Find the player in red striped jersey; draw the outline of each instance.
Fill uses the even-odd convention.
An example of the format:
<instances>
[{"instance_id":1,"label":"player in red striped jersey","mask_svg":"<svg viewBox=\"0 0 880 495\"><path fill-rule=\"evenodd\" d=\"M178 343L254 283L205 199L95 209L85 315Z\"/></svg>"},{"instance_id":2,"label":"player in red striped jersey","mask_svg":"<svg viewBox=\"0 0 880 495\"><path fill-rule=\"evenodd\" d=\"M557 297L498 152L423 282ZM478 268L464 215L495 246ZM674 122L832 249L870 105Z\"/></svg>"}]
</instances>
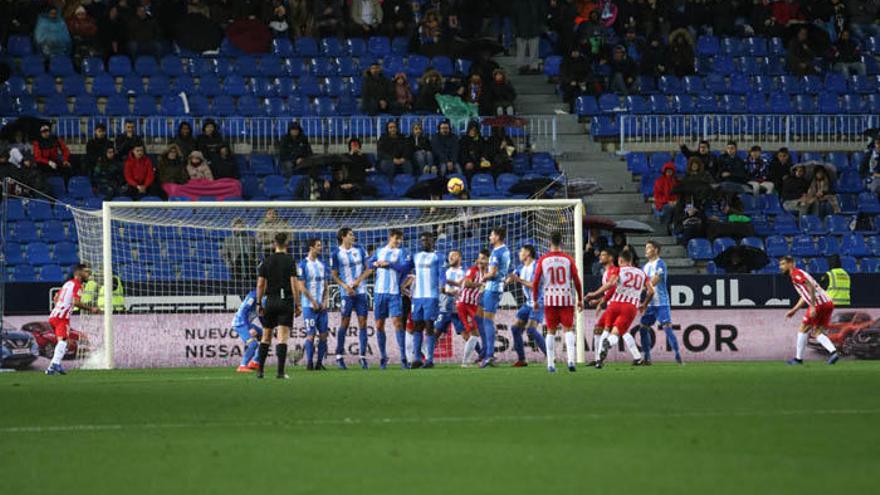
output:
<instances>
[{"instance_id":1,"label":"player in red striped jersey","mask_svg":"<svg viewBox=\"0 0 880 495\"><path fill-rule=\"evenodd\" d=\"M575 372L575 354L576 337L574 331L575 306L579 315L583 308L582 286L574 259L568 254L562 251L562 233L555 232L550 235L550 251L539 258L532 282L532 300L536 312L540 306L539 299L543 291L544 312L548 335L546 342L548 372L555 372L555 337L558 326L562 326L565 340L569 372ZM577 297L574 298L572 286Z\"/></svg>"},{"instance_id":2,"label":"player in red striped jersey","mask_svg":"<svg viewBox=\"0 0 880 495\"><path fill-rule=\"evenodd\" d=\"M484 249L480 251L475 264L469 268L461 282L461 288L456 305L456 310L464 327L462 335L465 341L465 346L462 359L462 367L467 367L471 359L471 355L476 349L480 339L479 329L476 320L476 314L478 309L483 283L483 276L487 268L490 252Z\"/></svg>"},{"instance_id":3,"label":"player in red striped jersey","mask_svg":"<svg viewBox=\"0 0 880 495\"><path fill-rule=\"evenodd\" d=\"M84 304L80 301L82 285L90 279L90 268L84 264L77 264L74 268L73 277L65 283L55 297L54 306L50 314L49 321L57 338L57 342L51 362L45 372L47 375L66 374L61 362L66 352L70 323L70 315L74 308L94 313L100 313L99 307Z\"/></svg>"},{"instance_id":4,"label":"player in red striped jersey","mask_svg":"<svg viewBox=\"0 0 880 495\"><path fill-rule=\"evenodd\" d=\"M790 365L798 365L803 364L803 352L806 347L810 333L814 335L816 339L830 354L826 364L833 365L838 361L840 356L832 342L823 332L828 326L834 309L834 305L830 297L813 278L810 274L797 268L794 259L788 255L778 261L781 272L789 275L795 289L800 297L797 303L786 315L790 320L802 306L807 305L807 310L797 335L795 357L786 362Z\"/></svg>"},{"instance_id":5,"label":"player in red striped jersey","mask_svg":"<svg viewBox=\"0 0 880 495\"><path fill-rule=\"evenodd\" d=\"M593 299L588 299L589 306L596 306L598 318L594 328L593 344L594 358L588 365L593 367L599 361L599 357L601 350L601 343L603 339L607 339L610 334L613 322L609 321L608 317L610 313L607 310L607 306L615 291L616 283L616 279L619 275L619 268L616 264L616 258L609 247L600 251L599 259L600 263L604 268L602 280L602 284L611 284L613 286L598 297Z\"/></svg>"},{"instance_id":6,"label":"player in red striped jersey","mask_svg":"<svg viewBox=\"0 0 880 495\"><path fill-rule=\"evenodd\" d=\"M639 268L632 266L634 253L625 247L618 256L618 261L620 268L616 284L607 283L587 296L591 298L595 298L614 286L615 291L610 300L606 313L612 329L608 339L602 339L600 345L601 349L599 359L595 366L601 368L607 355L609 348L617 345L621 335L633 359L633 365L638 366L643 363L640 351L629 332L630 327L639 310L644 311L648 302L652 299L654 292L653 288L647 275ZM641 302L642 291L646 291L645 302Z\"/></svg>"}]
</instances>

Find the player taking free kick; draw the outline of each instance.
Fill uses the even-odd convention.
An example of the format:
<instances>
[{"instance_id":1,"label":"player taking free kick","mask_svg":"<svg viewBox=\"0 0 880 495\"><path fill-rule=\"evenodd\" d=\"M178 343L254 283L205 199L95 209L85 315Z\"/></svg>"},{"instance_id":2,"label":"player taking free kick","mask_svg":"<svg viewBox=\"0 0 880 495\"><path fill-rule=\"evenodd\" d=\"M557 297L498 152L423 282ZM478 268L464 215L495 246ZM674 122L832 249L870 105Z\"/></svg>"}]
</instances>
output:
<instances>
[{"instance_id":1,"label":"player taking free kick","mask_svg":"<svg viewBox=\"0 0 880 495\"><path fill-rule=\"evenodd\" d=\"M70 325L70 315L74 307L93 313L100 313L99 307L87 305L81 302L82 285L90 279L90 268L84 264L77 264L74 268L73 277L65 283L55 297L54 306L50 314L49 321L57 338L57 343L49 366L44 373L48 375L66 375L66 370L62 367L61 362L67 350L67 342Z\"/></svg>"},{"instance_id":2,"label":"player taking free kick","mask_svg":"<svg viewBox=\"0 0 880 495\"><path fill-rule=\"evenodd\" d=\"M833 365L838 361L840 356L832 342L823 332L829 324L834 308L834 304L829 296L808 273L797 268L793 258L788 255L780 259L779 266L782 273L789 275L795 289L801 297L793 308L787 312L786 317L791 319L805 303L808 307L797 335L795 357L786 362L790 365L803 365L803 354L811 332L816 339L830 354L826 364Z\"/></svg>"},{"instance_id":3,"label":"player taking free kick","mask_svg":"<svg viewBox=\"0 0 880 495\"><path fill-rule=\"evenodd\" d=\"M574 259L566 253L562 252L562 234L554 231L550 238L550 251L538 259L532 283L532 298L534 311L539 311L541 292L543 292L543 299L545 322L549 336L546 340L546 352L548 372L555 372L555 337L557 329L561 324L564 333L568 362L568 368L570 372L576 371L575 362L576 337L574 332L575 302L572 293L572 284L577 297L576 304L578 317L583 308L582 289Z\"/></svg>"}]
</instances>

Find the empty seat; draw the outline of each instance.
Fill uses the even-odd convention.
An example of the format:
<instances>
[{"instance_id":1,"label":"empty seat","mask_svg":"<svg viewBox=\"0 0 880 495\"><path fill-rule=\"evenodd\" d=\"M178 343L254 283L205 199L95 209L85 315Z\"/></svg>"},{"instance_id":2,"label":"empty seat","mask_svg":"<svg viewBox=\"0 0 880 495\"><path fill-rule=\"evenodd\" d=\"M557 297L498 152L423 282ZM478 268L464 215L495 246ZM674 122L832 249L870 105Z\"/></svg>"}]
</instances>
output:
<instances>
[{"instance_id":1,"label":"empty seat","mask_svg":"<svg viewBox=\"0 0 880 495\"><path fill-rule=\"evenodd\" d=\"M107 72L114 77L122 77L130 74L132 70L131 61L127 56L119 55L114 55L109 58L107 69Z\"/></svg>"},{"instance_id":2,"label":"empty seat","mask_svg":"<svg viewBox=\"0 0 880 495\"><path fill-rule=\"evenodd\" d=\"M134 70L138 75L149 77L159 73L159 65L156 59L151 56L139 56L135 61Z\"/></svg>"},{"instance_id":3,"label":"empty seat","mask_svg":"<svg viewBox=\"0 0 880 495\"><path fill-rule=\"evenodd\" d=\"M688 242L687 249L689 257L695 260L709 260L715 257L714 255L712 247L710 243L707 239L698 238L696 239L692 239Z\"/></svg>"},{"instance_id":4,"label":"empty seat","mask_svg":"<svg viewBox=\"0 0 880 495\"><path fill-rule=\"evenodd\" d=\"M716 238L713 244L713 249L715 256L719 255L729 248L736 246L736 242L732 238L726 237Z\"/></svg>"},{"instance_id":5,"label":"empty seat","mask_svg":"<svg viewBox=\"0 0 880 495\"><path fill-rule=\"evenodd\" d=\"M775 257L773 258L789 255L789 246L785 238L779 235L768 236L765 242L765 249L769 257Z\"/></svg>"}]
</instances>

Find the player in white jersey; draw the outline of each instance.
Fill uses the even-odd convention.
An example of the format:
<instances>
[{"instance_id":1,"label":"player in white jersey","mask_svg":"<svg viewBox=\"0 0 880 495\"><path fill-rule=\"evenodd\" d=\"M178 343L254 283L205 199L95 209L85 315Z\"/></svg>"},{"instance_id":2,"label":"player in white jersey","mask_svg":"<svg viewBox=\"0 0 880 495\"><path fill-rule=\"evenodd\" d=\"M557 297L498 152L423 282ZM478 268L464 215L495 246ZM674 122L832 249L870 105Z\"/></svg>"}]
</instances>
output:
<instances>
[{"instance_id":1,"label":"player in white jersey","mask_svg":"<svg viewBox=\"0 0 880 495\"><path fill-rule=\"evenodd\" d=\"M346 334L348 330L352 312L356 312L358 325L359 360L361 368L366 369L368 366L366 358L368 343L368 335L367 318L369 310L366 286L364 282L367 269L366 262L368 257L363 247L355 244L357 238L351 228L343 227L336 233L340 245L333 249L330 258L331 275L338 286L341 299L341 321L337 336L336 358L338 368L347 369L344 360Z\"/></svg>"},{"instance_id":2,"label":"player in white jersey","mask_svg":"<svg viewBox=\"0 0 880 495\"><path fill-rule=\"evenodd\" d=\"M780 259L779 266L782 273L789 275L795 289L800 297L797 303L786 315L790 320L802 306L807 305L807 310L797 336L795 357L786 362L790 365L803 365L803 355L811 332L819 343L831 354L826 363L832 365L838 361L840 356L834 345L824 333L830 322L834 307L832 299L813 278L810 274L797 268L794 259L788 255Z\"/></svg>"},{"instance_id":3,"label":"player in white jersey","mask_svg":"<svg viewBox=\"0 0 880 495\"><path fill-rule=\"evenodd\" d=\"M91 273L90 268L84 264L77 264L74 268L73 277L64 283L61 290L55 295L54 305L49 317L49 322L52 327L57 339L57 343L49 366L44 373L48 375L66 375L66 370L62 367L61 362L67 350L67 341L69 334L71 312L76 308L93 313L100 313L99 307L87 305L81 302L82 285L90 279Z\"/></svg>"},{"instance_id":4,"label":"player in white jersey","mask_svg":"<svg viewBox=\"0 0 880 495\"><path fill-rule=\"evenodd\" d=\"M444 332L448 331L451 324L457 334L461 334L464 330L464 325L458 315L456 308L456 301L462 288L462 282L467 274L461 264L461 252L454 249L449 252L447 259L447 268L444 275L444 284L440 296L440 313L434 325L434 330L436 338L440 338Z\"/></svg>"},{"instance_id":5,"label":"player in white jersey","mask_svg":"<svg viewBox=\"0 0 880 495\"><path fill-rule=\"evenodd\" d=\"M516 320L511 328L514 349L517 355L517 361L513 363L513 367L526 367L525 344L522 334L527 327L527 332L534 344L546 355L546 345L544 337L536 328L544 321L544 310L543 301L540 299L537 311L533 306L532 292L534 275L537 264L537 256L534 246L527 244L522 247L518 253L521 264L517 269L508 276L507 283L521 285L524 302L517 312Z\"/></svg>"},{"instance_id":6,"label":"player in white jersey","mask_svg":"<svg viewBox=\"0 0 880 495\"><path fill-rule=\"evenodd\" d=\"M496 366L494 356L496 335L495 316L504 288L504 282L510 270L511 258L510 249L505 245L506 227L496 227L491 230L489 238L492 249L489 259L489 267L483 279L484 289L481 300L481 304L476 319L483 330L484 348L485 356L479 367L483 368Z\"/></svg>"},{"instance_id":7,"label":"player in white jersey","mask_svg":"<svg viewBox=\"0 0 880 495\"><path fill-rule=\"evenodd\" d=\"M374 286L374 315L380 354L380 368L386 369L388 361L386 350L385 319L390 318L395 329L403 369L407 367L405 355L405 338L401 289L401 284L412 267L412 261L409 252L402 247L403 233L400 229L392 229L389 233L388 243L383 248L378 248L368 260L367 277L374 273L376 274Z\"/></svg>"},{"instance_id":8,"label":"player in white jersey","mask_svg":"<svg viewBox=\"0 0 880 495\"><path fill-rule=\"evenodd\" d=\"M641 318L639 331L645 365L651 365L651 351L652 343L651 334L652 326L658 322L665 334L667 343L674 354L675 362L683 364L677 339L673 331L670 306L670 299L667 284L667 267L665 261L660 257L661 247L659 243L653 240L648 240L645 246L645 255L648 260L642 269L650 279L655 292L654 296L648 303L647 309Z\"/></svg>"},{"instance_id":9,"label":"player in white jersey","mask_svg":"<svg viewBox=\"0 0 880 495\"><path fill-rule=\"evenodd\" d=\"M602 368L609 348L617 345L621 335L633 359L633 365L638 366L643 364L641 354L636 345L635 341L629 333L629 329L640 307L643 312L649 301L653 298L654 290L647 275L640 269L632 266L634 253L625 247L618 256L618 262L620 270L616 280L616 286L607 309L607 319L611 322L612 330L607 339L603 339L600 343L601 352L595 368ZM590 299L598 297L611 287L611 281L588 295ZM641 303L642 292L646 292L645 302Z\"/></svg>"},{"instance_id":10,"label":"player in white jersey","mask_svg":"<svg viewBox=\"0 0 880 495\"><path fill-rule=\"evenodd\" d=\"M423 332L427 333L426 359L423 365L427 368L433 368L433 356L436 343L433 327L433 323L439 314L440 291L445 284L443 278L444 273L442 255L434 251L434 237L432 233L425 232L420 235L421 249L413 258L413 278L411 299L412 303L412 313L413 328L407 332L405 345L407 349L407 360L413 368L421 368L423 364L421 359Z\"/></svg>"},{"instance_id":11,"label":"player in white jersey","mask_svg":"<svg viewBox=\"0 0 880 495\"><path fill-rule=\"evenodd\" d=\"M306 338L304 345L307 366L307 370L324 370L323 361L328 349L327 339L328 333L328 312L329 284L330 274L329 269L320 257L322 252L322 241L316 237L308 241L308 255L298 264L297 275L301 297L302 313L305 326ZM314 342L316 334L318 338L318 350L317 361L314 361Z\"/></svg>"},{"instance_id":12,"label":"player in white jersey","mask_svg":"<svg viewBox=\"0 0 880 495\"><path fill-rule=\"evenodd\" d=\"M541 297L543 299L545 322L548 333L546 344L546 352L548 371L555 372L555 336L559 326L563 328L568 361L568 368L570 372L576 371L576 338L574 330L575 317L583 310L582 286L574 259L568 254L562 251L562 233L555 232L550 235L550 251L538 259L533 280L532 294L533 298L533 308L538 309Z\"/></svg>"}]
</instances>

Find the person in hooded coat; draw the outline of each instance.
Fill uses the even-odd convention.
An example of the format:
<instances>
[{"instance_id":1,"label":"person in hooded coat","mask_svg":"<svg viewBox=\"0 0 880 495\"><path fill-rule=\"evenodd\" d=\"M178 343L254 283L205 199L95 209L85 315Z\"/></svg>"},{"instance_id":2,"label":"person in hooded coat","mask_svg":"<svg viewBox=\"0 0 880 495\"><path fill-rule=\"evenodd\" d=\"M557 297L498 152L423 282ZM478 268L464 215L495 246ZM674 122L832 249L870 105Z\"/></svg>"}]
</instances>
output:
<instances>
[{"instance_id":1,"label":"person in hooded coat","mask_svg":"<svg viewBox=\"0 0 880 495\"><path fill-rule=\"evenodd\" d=\"M676 173L674 162L668 162L662 166L662 175L656 179L653 186L654 204L654 213L659 219L661 223L669 229L678 199L677 195L673 194L673 190L678 183L675 173Z\"/></svg>"},{"instance_id":2,"label":"person in hooded coat","mask_svg":"<svg viewBox=\"0 0 880 495\"><path fill-rule=\"evenodd\" d=\"M34 31L34 40L41 54L46 57L69 54L72 46L72 40L67 26L59 13L57 8L52 7L44 14L39 16Z\"/></svg>"},{"instance_id":3,"label":"person in hooded coat","mask_svg":"<svg viewBox=\"0 0 880 495\"><path fill-rule=\"evenodd\" d=\"M287 133L282 138L279 144L279 162L281 166L282 173L287 177L293 175L296 167L302 163L304 159L310 157L313 153L308 139L304 134L300 124L297 122L291 122L288 126Z\"/></svg>"}]
</instances>

